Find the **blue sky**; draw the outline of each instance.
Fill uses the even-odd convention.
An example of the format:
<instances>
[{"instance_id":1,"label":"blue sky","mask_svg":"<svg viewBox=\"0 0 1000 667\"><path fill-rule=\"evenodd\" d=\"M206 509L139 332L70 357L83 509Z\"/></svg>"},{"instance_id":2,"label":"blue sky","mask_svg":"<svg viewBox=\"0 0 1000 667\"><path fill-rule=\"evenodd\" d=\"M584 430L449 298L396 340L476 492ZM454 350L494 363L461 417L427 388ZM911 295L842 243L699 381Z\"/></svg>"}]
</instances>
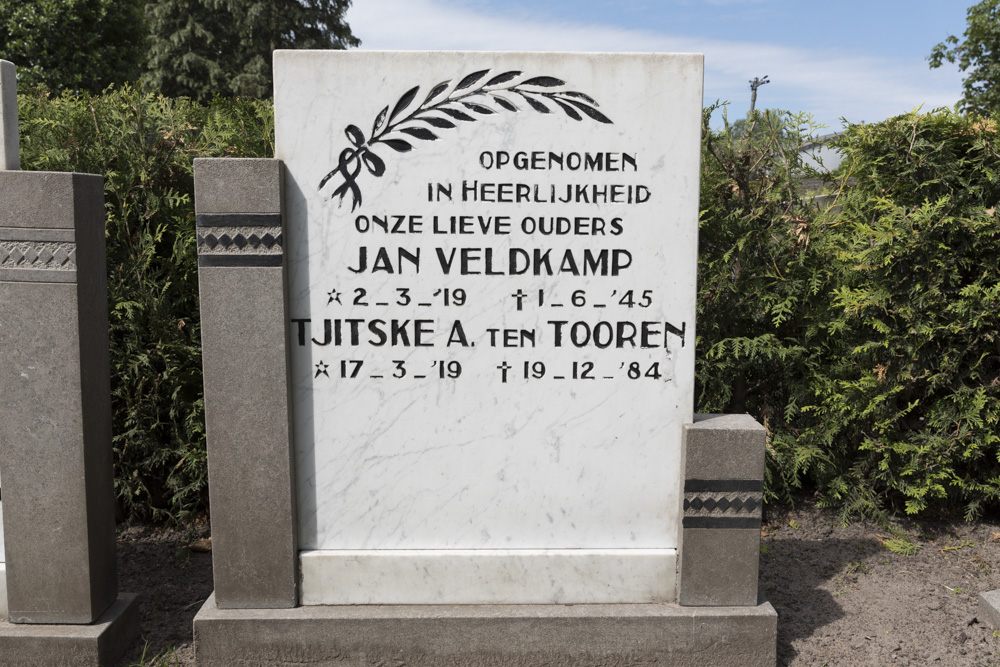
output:
<instances>
[{"instance_id":1,"label":"blue sky","mask_svg":"<svg viewBox=\"0 0 1000 667\"><path fill-rule=\"evenodd\" d=\"M365 49L454 50L631 51L701 52L706 55L705 101L728 100L731 120L746 114L750 102L749 79L768 75L771 82L759 90L757 106L807 112L831 131L841 128L841 116L852 122L873 122L923 106L924 110L955 104L961 95L961 74L953 65L930 71L926 61L932 47L950 34L963 34L968 0L842 0L837 3L783 0L355 0L346 18Z\"/></svg>"}]
</instances>

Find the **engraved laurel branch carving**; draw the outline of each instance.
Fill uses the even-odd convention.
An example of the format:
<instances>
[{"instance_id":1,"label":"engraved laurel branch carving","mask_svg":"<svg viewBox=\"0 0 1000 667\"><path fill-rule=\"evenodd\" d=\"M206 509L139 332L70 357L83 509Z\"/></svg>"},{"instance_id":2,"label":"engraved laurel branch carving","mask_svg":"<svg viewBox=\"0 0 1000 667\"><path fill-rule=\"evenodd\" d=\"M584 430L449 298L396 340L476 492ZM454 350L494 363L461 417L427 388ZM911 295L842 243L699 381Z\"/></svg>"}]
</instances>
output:
<instances>
[{"instance_id":1,"label":"engraved laurel branch carving","mask_svg":"<svg viewBox=\"0 0 1000 667\"><path fill-rule=\"evenodd\" d=\"M330 199L339 198L341 202L350 192L353 211L362 203L362 195L357 180L363 168L377 178L385 173L385 161L373 151L377 145L385 146L399 153L410 152L414 146L413 140L434 141L440 137L431 129L454 129L462 122L474 122L480 118L497 113L497 108L511 112L520 112L522 103L538 113L549 114L559 110L575 121L582 121L584 116L602 123L611 124L612 120L596 109L599 105L592 97L580 92L562 89L566 82L550 76L540 76L524 79L521 71L508 71L489 78L490 69L474 72L464 77L452 88L452 80L443 81L432 88L421 103L411 109L420 89L418 85L405 92L391 109L387 104L374 119L370 137L352 123L344 129L351 146L341 152L337 166L321 179L319 191L338 174L344 180L333 191Z\"/></svg>"}]
</instances>

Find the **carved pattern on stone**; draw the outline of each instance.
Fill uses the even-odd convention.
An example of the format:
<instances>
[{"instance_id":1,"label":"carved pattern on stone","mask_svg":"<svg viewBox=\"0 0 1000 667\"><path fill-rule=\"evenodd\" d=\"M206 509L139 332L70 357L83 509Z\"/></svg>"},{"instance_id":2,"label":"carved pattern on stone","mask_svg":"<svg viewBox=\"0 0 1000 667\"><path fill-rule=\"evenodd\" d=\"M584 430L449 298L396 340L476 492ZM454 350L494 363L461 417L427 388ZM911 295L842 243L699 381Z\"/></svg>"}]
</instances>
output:
<instances>
[{"instance_id":1,"label":"carved pattern on stone","mask_svg":"<svg viewBox=\"0 0 1000 667\"><path fill-rule=\"evenodd\" d=\"M700 492L686 492L684 499L684 517L690 517L711 516L715 517L724 516L759 516L763 505L762 493L758 492L720 492L716 493Z\"/></svg>"},{"instance_id":2,"label":"carved pattern on stone","mask_svg":"<svg viewBox=\"0 0 1000 667\"><path fill-rule=\"evenodd\" d=\"M377 178L386 173L385 161L372 151L379 144L399 153L407 153L413 149L417 141L435 141L439 136L423 124L430 125L438 130L456 128L466 122L474 122L481 117L496 114L499 109L515 112L528 107L539 113L548 114L560 111L576 121L583 121L583 115L601 123L612 124L610 119L597 109L599 103L587 94L562 88L567 82L551 76L534 76L527 79L521 71L508 71L492 76L489 68L466 75L456 83L449 79L432 87L422 102L413 108L421 86L415 86L402 95L392 108L387 104L374 120L371 136L367 138L360 128L352 124L345 127L345 134L352 145L341 152L336 166L319 182L319 191L333 178L339 174L343 182L334 190L331 199L339 198L341 203L348 193L352 198L352 211L362 204L362 193L356 181L364 169Z\"/></svg>"},{"instance_id":3,"label":"carved pattern on stone","mask_svg":"<svg viewBox=\"0 0 1000 667\"><path fill-rule=\"evenodd\" d=\"M199 255L281 255L283 251L283 238L281 227L202 227L197 230L197 247Z\"/></svg>"},{"instance_id":4,"label":"carved pattern on stone","mask_svg":"<svg viewBox=\"0 0 1000 667\"><path fill-rule=\"evenodd\" d=\"M77 270L76 259L76 245L72 243L40 242L25 241L0 241L0 269L19 269L42 270L73 271Z\"/></svg>"}]
</instances>

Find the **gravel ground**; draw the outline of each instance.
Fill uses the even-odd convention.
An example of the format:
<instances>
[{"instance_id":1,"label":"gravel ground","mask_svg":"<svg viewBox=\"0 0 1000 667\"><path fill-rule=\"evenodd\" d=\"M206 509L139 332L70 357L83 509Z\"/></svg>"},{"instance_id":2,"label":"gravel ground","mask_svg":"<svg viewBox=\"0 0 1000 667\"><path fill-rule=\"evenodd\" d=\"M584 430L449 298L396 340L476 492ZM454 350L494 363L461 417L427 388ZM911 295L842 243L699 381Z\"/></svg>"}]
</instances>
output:
<instances>
[{"instance_id":1,"label":"gravel ground","mask_svg":"<svg viewBox=\"0 0 1000 667\"><path fill-rule=\"evenodd\" d=\"M797 667L828 666L938 665L943 666L1000 665L1000 640L977 616L978 592L1000 588L1000 521L996 516L972 525L961 521L896 521L888 528L861 521L842 527L834 515L803 502L794 509L770 508L762 535L761 588L778 612L778 664ZM119 542L120 590L141 594L142 638L117 667L148 665L193 667L192 619L212 589L211 554L191 552L186 545L209 534L207 525L201 524L184 531L166 531L140 527L122 532Z\"/></svg>"}]
</instances>

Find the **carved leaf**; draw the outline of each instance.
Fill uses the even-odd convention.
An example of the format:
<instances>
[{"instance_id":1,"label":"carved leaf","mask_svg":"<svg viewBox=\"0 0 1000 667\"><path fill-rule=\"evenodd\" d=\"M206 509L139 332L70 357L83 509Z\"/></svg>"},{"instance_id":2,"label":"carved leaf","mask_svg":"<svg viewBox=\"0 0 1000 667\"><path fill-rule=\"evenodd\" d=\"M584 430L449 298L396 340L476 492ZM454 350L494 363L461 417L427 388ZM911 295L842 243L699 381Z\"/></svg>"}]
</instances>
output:
<instances>
[{"instance_id":1,"label":"carved leaf","mask_svg":"<svg viewBox=\"0 0 1000 667\"><path fill-rule=\"evenodd\" d=\"M475 118L461 111L456 109L446 108L441 108L440 111L446 114L455 119L465 121L475 121Z\"/></svg>"},{"instance_id":2,"label":"carved leaf","mask_svg":"<svg viewBox=\"0 0 1000 667\"><path fill-rule=\"evenodd\" d=\"M365 137L363 133L359 128L352 124L345 127L345 133L352 145L359 147L365 143Z\"/></svg>"},{"instance_id":3,"label":"carved leaf","mask_svg":"<svg viewBox=\"0 0 1000 667\"><path fill-rule=\"evenodd\" d=\"M378 131L383 125L389 110L388 105L380 111L374 122L372 131L372 135L375 136Z\"/></svg>"},{"instance_id":4,"label":"carved leaf","mask_svg":"<svg viewBox=\"0 0 1000 667\"><path fill-rule=\"evenodd\" d=\"M427 117L419 119L435 127L447 129L456 127L456 125L447 119L435 117Z\"/></svg>"},{"instance_id":5,"label":"carved leaf","mask_svg":"<svg viewBox=\"0 0 1000 667\"><path fill-rule=\"evenodd\" d=\"M395 105L389 117L389 122L393 119L412 102L420 86L415 86L404 94Z\"/></svg>"},{"instance_id":6,"label":"carved leaf","mask_svg":"<svg viewBox=\"0 0 1000 667\"><path fill-rule=\"evenodd\" d=\"M565 81L549 76L540 76L525 81L520 85L529 85L545 87L555 87L565 85Z\"/></svg>"},{"instance_id":7,"label":"carved leaf","mask_svg":"<svg viewBox=\"0 0 1000 667\"><path fill-rule=\"evenodd\" d=\"M373 153L369 151L364 151L360 157L371 174L377 177L381 177L385 171L385 164L383 160Z\"/></svg>"},{"instance_id":8,"label":"carved leaf","mask_svg":"<svg viewBox=\"0 0 1000 667\"><path fill-rule=\"evenodd\" d=\"M561 100L554 98L554 101L565 111L567 115L573 119L579 121L583 119L578 112L571 106Z\"/></svg>"},{"instance_id":9,"label":"carved leaf","mask_svg":"<svg viewBox=\"0 0 1000 667\"><path fill-rule=\"evenodd\" d=\"M466 107L478 113L486 115L496 113L491 109L490 108L480 104L469 102L463 102L462 104Z\"/></svg>"},{"instance_id":10,"label":"carved leaf","mask_svg":"<svg viewBox=\"0 0 1000 667\"><path fill-rule=\"evenodd\" d=\"M588 116L594 120L601 122L601 123L612 124L612 121L603 114L595 109L577 100L570 99L565 101L573 105L582 111Z\"/></svg>"},{"instance_id":11,"label":"carved leaf","mask_svg":"<svg viewBox=\"0 0 1000 667\"><path fill-rule=\"evenodd\" d=\"M433 87L425 99L423 104L427 103L437 96L447 88L450 83L450 80L439 83Z\"/></svg>"},{"instance_id":12,"label":"carved leaf","mask_svg":"<svg viewBox=\"0 0 1000 667\"><path fill-rule=\"evenodd\" d=\"M526 100L533 109L541 113L551 113L551 111L548 107L538 100L522 93L522 97Z\"/></svg>"},{"instance_id":13,"label":"carved leaf","mask_svg":"<svg viewBox=\"0 0 1000 667\"><path fill-rule=\"evenodd\" d=\"M575 91L566 91L559 94L567 96L575 97L584 100L595 107L600 105L591 97L583 93Z\"/></svg>"},{"instance_id":14,"label":"carved leaf","mask_svg":"<svg viewBox=\"0 0 1000 667\"><path fill-rule=\"evenodd\" d=\"M498 105L507 110L513 112L519 111L519 109L511 102L508 99L494 94L493 99Z\"/></svg>"},{"instance_id":15,"label":"carved leaf","mask_svg":"<svg viewBox=\"0 0 1000 667\"><path fill-rule=\"evenodd\" d=\"M412 145L406 141L398 139L386 139L381 143L384 143L395 151L403 153L412 150Z\"/></svg>"},{"instance_id":16,"label":"carved leaf","mask_svg":"<svg viewBox=\"0 0 1000 667\"><path fill-rule=\"evenodd\" d=\"M489 80L485 85L488 86L495 86L509 81L515 78L522 73L519 71L508 71L497 76Z\"/></svg>"},{"instance_id":17,"label":"carved leaf","mask_svg":"<svg viewBox=\"0 0 1000 667\"><path fill-rule=\"evenodd\" d=\"M414 128L404 128L399 131L422 140L435 140L439 138L431 131L422 127L418 127Z\"/></svg>"},{"instance_id":18,"label":"carved leaf","mask_svg":"<svg viewBox=\"0 0 1000 667\"><path fill-rule=\"evenodd\" d=\"M456 90L462 90L471 86L487 74L490 70L481 70L470 74L463 78L456 88Z\"/></svg>"}]
</instances>

